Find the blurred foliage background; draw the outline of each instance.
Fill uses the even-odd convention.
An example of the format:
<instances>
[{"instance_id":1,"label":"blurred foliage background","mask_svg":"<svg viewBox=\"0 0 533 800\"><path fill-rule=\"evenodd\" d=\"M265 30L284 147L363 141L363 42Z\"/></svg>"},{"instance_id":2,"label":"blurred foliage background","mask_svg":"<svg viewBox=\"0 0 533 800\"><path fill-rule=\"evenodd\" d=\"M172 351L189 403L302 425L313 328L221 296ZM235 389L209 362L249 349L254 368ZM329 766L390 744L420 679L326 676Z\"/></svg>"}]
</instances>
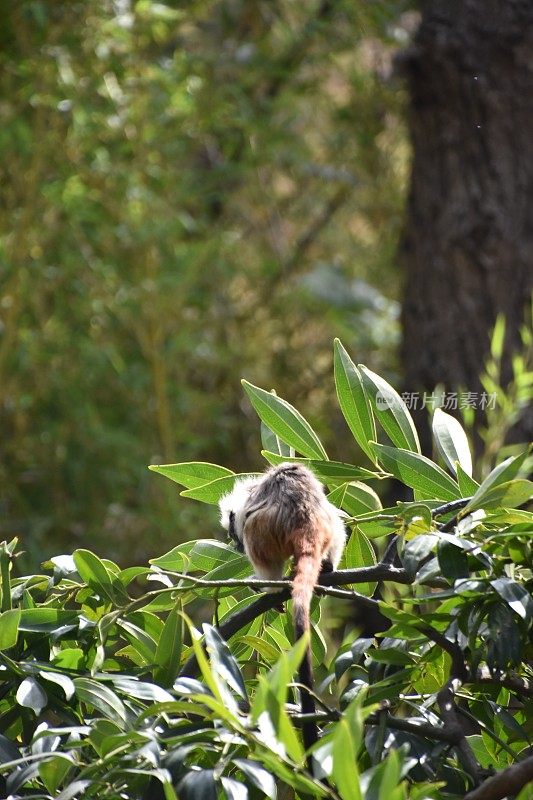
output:
<instances>
[{"instance_id":1,"label":"blurred foliage background","mask_svg":"<svg viewBox=\"0 0 533 800\"><path fill-rule=\"evenodd\" d=\"M121 0L23 0L3 5L1 38L0 165L3 190L0 212L1 297L0 314L0 537L19 536L33 564L56 549L89 546L123 562L143 560L182 539L208 535L206 507L180 500L174 487L147 472L146 464L205 459L238 469L258 466L259 436L254 414L243 400L240 377L277 391L300 408L338 457L357 458L343 450L344 429L333 403L332 338L338 334L357 359L394 379L399 331L399 276L395 260L407 182L409 150L403 118L404 93L392 70L392 56L408 39L418 17L408 2L265 2L261 0L192 0L188 3Z\"/></svg>"}]
</instances>

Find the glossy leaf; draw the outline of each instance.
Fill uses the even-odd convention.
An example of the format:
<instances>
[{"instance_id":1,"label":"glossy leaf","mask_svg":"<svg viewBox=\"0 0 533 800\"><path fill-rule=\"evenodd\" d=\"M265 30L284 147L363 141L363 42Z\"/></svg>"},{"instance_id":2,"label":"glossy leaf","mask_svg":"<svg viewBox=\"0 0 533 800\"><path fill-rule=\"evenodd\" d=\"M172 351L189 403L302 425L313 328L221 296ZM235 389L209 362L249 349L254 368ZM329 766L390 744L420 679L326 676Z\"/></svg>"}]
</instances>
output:
<instances>
[{"instance_id":1,"label":"glossy leaf","mask_svg":"<svg viewBox=\"0 0 533 800\"><path fill-rule=\"evenodd\" d=\"M277 793L276 789L276 785L272 775L263 768L260 763L249 759L235 758L234 763L246 776L254 786L258 788L264 795L272 800L276 800Z\"/></svg>"},{"instance_id":2,"label":"glossy leaf","mask_svg":"<svg viewBox=\"0 0 533 800\"><path fill-rule=\"evenodd\" d=\"M472 509L482 507L484 498L494 487L510 481L517 477L524 462L528 455L527 451L517 456L509 458L503 461L494 468L480 485L470 501L463 511L463 516Z\"/></svg>"},{"instance_id":3,"label":"glossy leaf","mask_svg":"<svg viewBox=\"0 0 533 800\"><path fill-rule=\"evenodd\" d=\"M95 680L82 677L74 678L74 682L76 689L76 694L79 699L96 709L106 717L119 723L123 728L126 724L127 716L124 705L118 696L110 689L105 685Z\"/></svg>"},{"instance_id":4,"label":"glossy leaf","mask_svg":"<svg viewBox=\"0 0 533 800\"><path fill-rule=\"evenodd\" d=\"M241 672L238 665L227 644L214 627L206 624L203 627L205 639L211 662L215 672L222 677L227 683L243 700L247 700L247 692Z\"/></svg>"},{"instance_id":5,"label":"glossy leaf","mask_svg":"<svg viewBox=\"0 0 533 800\"><path fill-rule=\"evenodd\" d=\"M349 538L345 549L344 560L345 567L349 569L354 569L373 566L377 561L374 549L368 539L362 532L354 531ZM376 587L376 582L366 582L352 585L354 590L366 596L372 596Z\"/></svg>"},{"instance_id":6,"label":"glossy leaf","mask_svg":"<svg viewBox=\"0 0 533 800\"><path fill-rule=\"evenodd\" d=\"M512 609L516 613L525 620L531 620L533 617L533 600L530 594L523 586L508 578L500 578L491 581L491 585Z\"/></svg>"},{"instance_id":7,"label":"glossy leaf","mask_svg":"<svg viewBox=\"0 0 533 800\"><path fill-rule=\"evenodd\" d=\"M182 491L181 496L209 504L217 504L221 497L225 494L231 491L236 480L246 478L255 477L258 473L241 473L221 477L203 485Z\"/></svg>"},{"instance_id":8,"label":"glossy leaf","mask_svg":"<svg viewBox=\"0 0 533 800\"><path fill-rule=\"evenodd\" d=\"M365 484L360 482L350 482L341 485L328 494L328 498L331 503L347 512L351 516L357 516L366 512L380 510L382 506L379 498L375 491Z\"/></svg>"},{"instance_id":9,"label":"glossy leaf","mask_svg":"<svg viewBox=\"0 0 533 800\"><path fill-rule=\"evenodd\" d=\"M215 779L213 770L209 769L190 770L182 779L177 786L178 797L182 800L217 800L217 785Z\"/></svg>"},{"instance_id":10,"label":"glossy leaf","mask_svg":"<svg viewBox=\"0 0 533 800\"><path fill-rule=\"evenodd\" d=\"M193 489L214 481L224 477L230 477L234 475L232 471L224 467L206 462L182 462L182 463L162 465L151 465L147 468L152 471L160 474L179 484L184 486L188 489Z\"/></svg>"},{"instance_id":11,"label":"glossy leaf","mask_svg":"<svg viewBox=\"0 0 533 800\"><path fill-rule=\"evenodd\" d=\"M445 501L459 499L460 493L457 483L432 461L424 456L402 449L398 449L375 443L374 448L380 463L400 481L427 496Z\"/></svg>"},{"instance_id":12,"label":"glossy leaf","mask_svg":"<svg viewBox=\"0 0 533 800\"><path fill-rule=\"evenodd\" d=\"M334 343L334 371L337 396L342 413L356 441L363 451L371 461L375 461L375 455L370 443L376 439L376 432L374 418L359 369L353 363L340 341L336 339Z\"/></svg>"},{"instance_id":13,"label":"glossy leaf","mask_svg":"<svg viewBox=\"0 0 533 800\"><path fill-rule=\"evenodd\" d=\"M40 713L42 709L46 707L48 701L48 697L45 691L37 680L33 677L27 677L19 686L16 695L17 704L32 709L36 714Z\"/></svg>"},{"instance_id":14,"label":"glossy leaf","mask_svg":"<svg viewBox=\"0 0 533 800\"><path fill-rule=\"evenodd\" d=\"M19 625L21 616L21 612L20 609L11 609L0 614L0 651L7 650L14 646L17 642Z\"/></svg>"},{"instance_id":15,"label":"glossy leaf","mask_svg":"<svg viewBox=\"0 0 533 800\"><path fill-rule=\"evenodd\" d=\"M263 450L261 454L270 464L275 465L286 462L295 463L301 463L308 467L316 476L320 481L329 486L354 481L365 481L387 477L386 473L380 472L376 472L363 468L340 462L294 457L284 457L268 451Z\"/></svg>"},{"instance_id":16,"label":"glossy leaf","mask_svg":"<svg viewBox=\"0 0 533 800\"><path fill-rule=\"evenodd\" d=\"M414 423L405 403L397 392L382 378L362 365L358 365L362 376L363 384L368 395L375 415L389 438L397 447L420 453L420 446L417 432Z\"/></svg>"},{"instance_id":17,"label":"glossy leaf","mask_svg":"<svg viewBox=\"0 0 533 800\"><path fill-rule=\"evenodd\" d=\"M327 455L318 437L309 424L299 412L287 402L279 397L255 386L247 381L243 380L242 384L253 406L261 420L277 435L287 444L294 447L296 451L310 458L327 459Z\"/></svg>"},{"instance_id":18,"label":"glossy leaf","mask_svg":"<svg viewBox=\"0 0 533 800\"><path fill-rule=\"evenodd\" d=\"M154 680L165 688L173 685L179 670L183 638L183 619L180 613L180 606L176 606L169 612L157 644L154 659Z\"/></svg>"},{"instance_id":19,"label":"glossy leaf","mask_svg":"<svg viewBox=\"0 0 533 800\"><path fill-rule=\"evenodd\" d=\"M78 549L73 553L73 557L77 570L81 577L103 600L107 600L112 603L127 600L127 595L119 582L114 583L110 574L101 559L89 550Z\"/></svg>"},{"instance_id":20,"label":"glossy leaf","mask_svg":"<svg viewBox=\"0 0 533 800\"><path fill-rule=\"evenodd\" d=\"M432 425L433 435L439 452L452 473L457 474L457 462L461 465L462 469L468 476L472 477L472 460L467 437L460 423L452 416L437 408L433 414Z\"/></svg>"}]
</instances>

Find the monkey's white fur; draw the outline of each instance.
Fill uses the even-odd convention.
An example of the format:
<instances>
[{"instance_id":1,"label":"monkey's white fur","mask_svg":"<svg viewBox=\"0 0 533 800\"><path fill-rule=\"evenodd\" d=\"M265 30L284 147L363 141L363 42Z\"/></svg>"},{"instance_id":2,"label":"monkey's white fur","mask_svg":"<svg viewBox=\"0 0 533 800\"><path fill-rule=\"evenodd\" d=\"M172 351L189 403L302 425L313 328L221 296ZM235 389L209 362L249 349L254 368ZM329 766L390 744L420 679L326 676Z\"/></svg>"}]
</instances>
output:
<instances>
[{"instance_id":1,"label":"monkey's white fur","mask_svg":"<svg viewBox=\"0 0 533 800\"><path fill-rule=\"evenodd\" d=\"M236 530L241 532L244 530L244 512L245 505L249 498L251 489L258 484L260 477L256 477L242 478L236 481L231 492L228 493L219 499L220 519L220 523L225 530L229 530L231 512L235 513L235 524ZM239 538L242 542L242 532Z\"/></svg>"}]
</instances>

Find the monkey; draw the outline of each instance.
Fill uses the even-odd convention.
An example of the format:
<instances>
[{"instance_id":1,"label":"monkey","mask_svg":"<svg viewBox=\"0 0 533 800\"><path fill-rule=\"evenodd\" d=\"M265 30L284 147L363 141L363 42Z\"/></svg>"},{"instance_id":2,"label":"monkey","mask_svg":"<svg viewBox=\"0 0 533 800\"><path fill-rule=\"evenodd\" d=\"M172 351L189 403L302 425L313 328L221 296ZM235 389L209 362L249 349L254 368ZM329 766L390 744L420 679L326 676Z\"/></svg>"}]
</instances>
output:
<instances>
[{"instance_id":1,"label":"monkey","mask_svg":"<svg viewBox=\"0 0 533 800\"><path fill-rule=\"evenodd\" d=\"M345 544L346 534L341 511L328 501L323 486L309 469L299 463L282 463L269 469L261 476L236 481L232 491L222 497L219 502L221 523L240 552L244 552L252 564L256 577L268 580L282 580L285 562L291 557L295 560L292 580L293 617L296 641L310 629L310 607L314 588L321 571L337 570ZM309 644L298 670L299 683L304 687L301 691L301 708L303 714L315 714L311 650ZM306 751L318 740L318 730L315 722L305 722L301 729ZM312 764L309 757L308 763L312 773Z\"/></svg>"}]
</instances>

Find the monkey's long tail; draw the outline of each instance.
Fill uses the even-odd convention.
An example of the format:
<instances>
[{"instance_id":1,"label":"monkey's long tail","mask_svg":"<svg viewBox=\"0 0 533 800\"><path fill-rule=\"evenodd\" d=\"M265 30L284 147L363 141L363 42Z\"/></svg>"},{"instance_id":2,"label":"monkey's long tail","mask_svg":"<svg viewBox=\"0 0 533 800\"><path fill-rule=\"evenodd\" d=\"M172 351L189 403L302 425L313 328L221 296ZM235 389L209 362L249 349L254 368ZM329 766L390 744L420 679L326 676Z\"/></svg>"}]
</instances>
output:
<instances>
[{"instance_id":1,"label":"monkey's long tail","mask_svg":"<svg viewBox=\"0 0 533 800\"><path fill-rule=\"evenodd\" d=\"M314 587L318 579L321 567L321 559L318 553L306 552L299 555L296 559L296 570L294 575L292 592L294 624L296 638L299 639L305 632L310 630L310 607ZM314 699L311 693L313 689L313 675L310 644L308 645L298 671L299 681L306 689L301 690L301 708L303 714L314 714L316 709ZM302 727L304 745L306 750L318 741L318 729L315 722L305 722ZM311 763L309 758L308 765L312 772Z\"/></svg>"}]
</instances>

